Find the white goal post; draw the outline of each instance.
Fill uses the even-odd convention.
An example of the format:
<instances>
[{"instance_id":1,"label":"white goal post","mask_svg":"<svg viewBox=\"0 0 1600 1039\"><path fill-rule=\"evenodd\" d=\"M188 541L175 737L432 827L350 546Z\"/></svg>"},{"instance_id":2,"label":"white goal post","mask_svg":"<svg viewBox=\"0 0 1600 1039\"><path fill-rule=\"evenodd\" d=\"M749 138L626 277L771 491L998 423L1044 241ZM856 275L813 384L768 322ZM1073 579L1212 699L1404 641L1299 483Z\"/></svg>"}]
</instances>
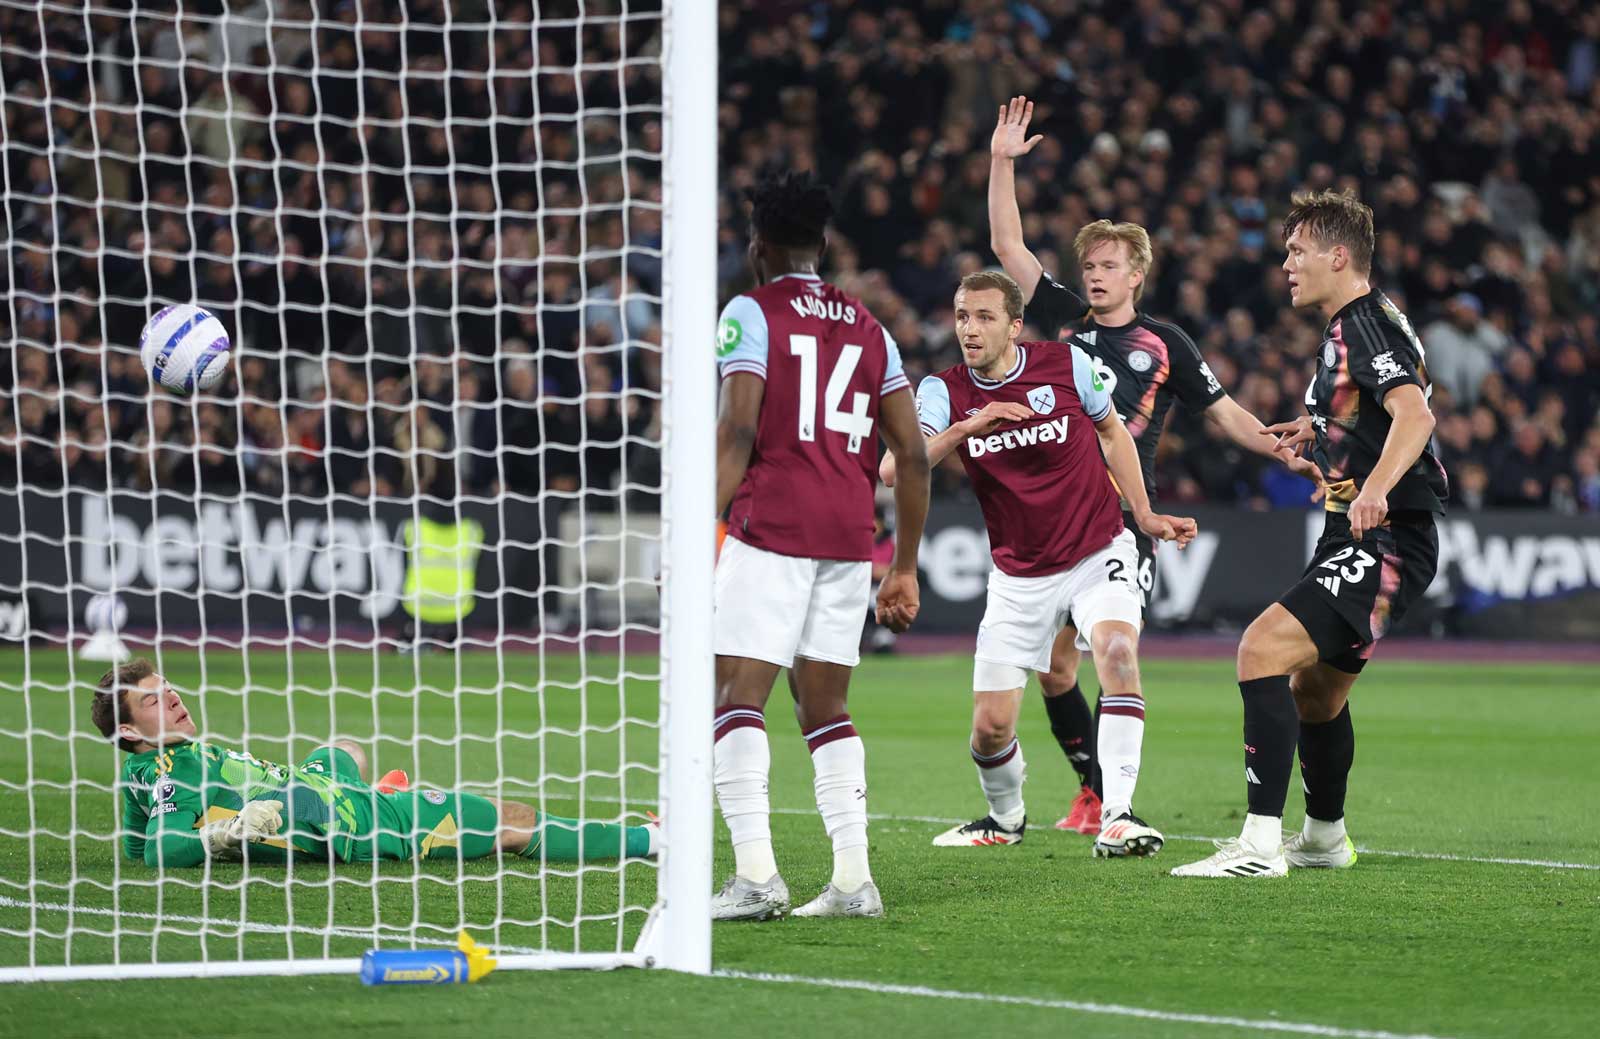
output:
<instances>
[{"instance_id":1,"label":"white goal post","mask_svg":"<svg viewBox=\"0 0 1600 1039\"><path fill-rule=\"evenodd\" d=\"M0 982L356 973L364 949L448 949L465 928L507 969L655 967L705 974L711 969L715 341L717 248L717 5L689 0L263 0L207 5L0 0L0 106L5 107L0 232L15 271L0 309L0 700ZM448 818L408 857L171 867L130 857L119 751L91 718L90 694L113 656L148 657L179 692L207 744L286 766L337 740L356 744L369 761L365 779L402 768L416 787L518 801L581 826L577 861L465 853L465 819ZM173 302L212 309L231 333L231 374L188 399L151 387L138 361L139 327ZM592 826L638 826L659 812L659 854L591 858ZM428 585L445 569L455 596Z\"/></svg>"}]
</instances>

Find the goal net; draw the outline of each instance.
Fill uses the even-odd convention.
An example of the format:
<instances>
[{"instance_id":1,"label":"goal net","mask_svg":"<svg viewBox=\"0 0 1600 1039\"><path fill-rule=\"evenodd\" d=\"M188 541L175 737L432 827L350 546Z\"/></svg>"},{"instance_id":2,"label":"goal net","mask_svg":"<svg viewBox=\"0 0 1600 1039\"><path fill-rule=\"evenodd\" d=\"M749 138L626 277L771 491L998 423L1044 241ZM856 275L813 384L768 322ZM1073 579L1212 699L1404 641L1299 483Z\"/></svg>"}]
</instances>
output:
<instances>
[{"instance_id":1,"label":"goal net","mask_svg":"<svg viewBox=\"0 0 1600 1039\"><path fill-rule=\"evenodd\" d=\"M365 949L451 949L463 928L510 967L649 965L709 970L712 422L715 237L715 8L675 0L104 2L0 0L1 237L8 255L0 340L0 980L354 971ZM235 802L156 755L142 787L119 778L131 756L98 728L90 706L108 658L146 657L181 699L219 776L252 784ZM225 380L188 398L154 388L138 357L141 329L164 306L194 303L227 327L233 355ZM195 806L194 831L271 797L289 802L278 862L203 854L191 865L159 839L162 816ZM495 830L454 793L521 803L545 820L531 855L491 847ZM319 832L288 767L318 759L361 810L334 799ZM599 826L644 826L659 811L653 854ZM363 786L399 768L412 788L387 803ZM365 758L322 752L341 741Z\"/></svg>"}]
</instances>

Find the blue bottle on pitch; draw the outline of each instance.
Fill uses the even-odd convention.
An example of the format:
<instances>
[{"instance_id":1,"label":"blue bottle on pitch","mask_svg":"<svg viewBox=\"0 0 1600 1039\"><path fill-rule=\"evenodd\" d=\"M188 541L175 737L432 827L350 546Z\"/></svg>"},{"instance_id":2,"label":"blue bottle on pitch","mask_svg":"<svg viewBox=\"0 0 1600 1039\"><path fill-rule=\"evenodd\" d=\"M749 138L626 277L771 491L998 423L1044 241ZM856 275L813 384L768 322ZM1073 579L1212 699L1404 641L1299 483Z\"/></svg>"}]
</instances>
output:
<instances>
[{"instance_id":1,"label":"blue bottle on pitch","mask_svg":"<svg viewBox=\"0 0 1600 1039\"><path fill-rule=\"evenodd\" d=\"M463 931L458 938L458 950L368 950L362 957L360 975L363 983L369 985L392 984L452 984L476 982L493 970L496 962L485 948L479 946Z\"/></svg>"}]
</instances>

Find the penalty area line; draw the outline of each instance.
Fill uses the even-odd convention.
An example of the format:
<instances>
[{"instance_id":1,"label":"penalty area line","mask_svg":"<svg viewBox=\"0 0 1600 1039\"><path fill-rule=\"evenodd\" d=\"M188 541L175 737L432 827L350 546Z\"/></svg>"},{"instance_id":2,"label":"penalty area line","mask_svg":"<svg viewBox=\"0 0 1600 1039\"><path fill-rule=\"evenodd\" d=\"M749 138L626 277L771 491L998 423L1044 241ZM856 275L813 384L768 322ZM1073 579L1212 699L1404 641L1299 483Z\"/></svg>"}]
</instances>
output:
<instances>
[{"instance_id":1,"label":"penalty area line","mask_svg":"<svg viewBox=\"0 0 1600 1039\"><path fill-rule=\"evenodd\" d=\"M1195 1025L1239 1028L1276 1033L1350 1039L1447 1039L1436 1035L1347 1028L1310 1023L1158 1010L1149 1008L1061 999L971 992L852 979L838 979L720 969L712 972L715 977L760 982L868 992L876 994L1019 1006Z\"/></svg>"}]
</instances>

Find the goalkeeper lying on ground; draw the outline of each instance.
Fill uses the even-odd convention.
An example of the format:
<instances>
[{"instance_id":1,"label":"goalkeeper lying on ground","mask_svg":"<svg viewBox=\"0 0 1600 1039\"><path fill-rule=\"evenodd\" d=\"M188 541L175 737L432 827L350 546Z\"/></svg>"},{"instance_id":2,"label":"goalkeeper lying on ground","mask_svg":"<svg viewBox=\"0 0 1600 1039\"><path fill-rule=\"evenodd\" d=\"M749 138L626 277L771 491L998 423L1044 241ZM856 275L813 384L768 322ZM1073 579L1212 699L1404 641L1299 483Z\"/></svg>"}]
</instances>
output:
<instances>
[{"instance_id":1,"label":"goalkeeper lying on ground","mask_svg":"<svg viewBox=\"0 0 1600 1039\"><path fill-rule=\"evenodd\" d=\"M431 789L384 792L369 785L366 757L357 744L341 741L319 749L295 767L279 765L196 739L197 728L178 693L142 658L109 670L96 688L90 715L100 732L130 754L121 775L125 854L152 867L192 867L214 858L284 863L292 852L300 860L364 862L376 859L475 859L502 851L536 861L565 862L655 855L658 827L587 823L543 814L527 804Z\"/></svg>"}]
</instances>

